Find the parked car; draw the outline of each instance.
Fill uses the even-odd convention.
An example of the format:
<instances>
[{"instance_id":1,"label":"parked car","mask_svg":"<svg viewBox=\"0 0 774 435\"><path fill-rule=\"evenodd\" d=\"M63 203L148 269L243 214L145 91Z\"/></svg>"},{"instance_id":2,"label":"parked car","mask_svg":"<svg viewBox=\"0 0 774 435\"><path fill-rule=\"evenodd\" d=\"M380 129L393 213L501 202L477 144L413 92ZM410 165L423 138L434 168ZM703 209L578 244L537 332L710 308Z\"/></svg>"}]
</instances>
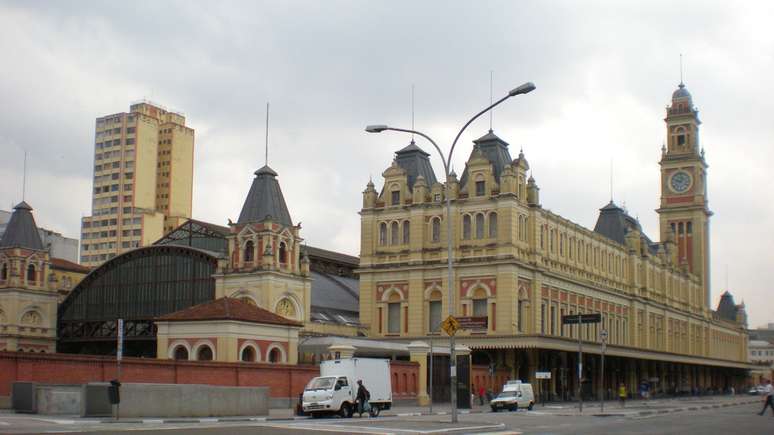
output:
<instances>
[{"instance_id":1,"label":"parked car","mask_svg":"<svg viewBox=\"0 0 774 435\"><path fill-rule=\"evenodd\" d=\"M490 401L490 407L494 413L501 409L515 411L520 407L532 410L534 403L534 394L531 384L510 381L503 387L503 390L497 397Z\"/></svg>"},{"instance_id":2,"label":"parked car","mask_svg":"<svg viewBox=\"0 0 774 435\"><path fill-rule=\"evenodd\" d=\"M759 395L764 393L765 391L765 387L761 385L757 385L759 386L752 387L748 392L748 394L753 395Z\"/></svg>"}]
</instances>

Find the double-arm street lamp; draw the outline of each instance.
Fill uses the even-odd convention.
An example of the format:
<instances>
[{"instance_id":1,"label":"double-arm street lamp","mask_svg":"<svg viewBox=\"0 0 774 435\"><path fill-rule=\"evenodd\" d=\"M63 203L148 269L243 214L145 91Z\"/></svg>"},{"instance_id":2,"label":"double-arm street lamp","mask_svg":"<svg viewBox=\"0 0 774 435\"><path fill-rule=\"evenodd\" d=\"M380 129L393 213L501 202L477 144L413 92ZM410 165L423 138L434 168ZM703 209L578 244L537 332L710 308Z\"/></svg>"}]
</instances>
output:
<instances>
[{"instance_id":1,"label":"double-arm street lamp","mask_svg":"<svg viewBox=\"0 0 774 435\"><path fill-rule=\"evenodd\" d=\"M453 250L452 217L450 191L450 170L454 149L461 135L471 123L484 114L508 99L515 96L529 93L536 88L533 83L528 82L510 91L506 95L478 113L465 123L456 136L446 157L434 140L424 133L415 130L390 127L386 125L368 125L365 130L370 133L380 133L387 130L416 134L428 140L438 152L444 167L445 179L446 212L447 230L448 306L448 316L454 316L453 271ZM450 368L451 417L453 423L458 423L457 406L457 384L455 339L454 334L449 334Z\"/></svg>"}]
</instances>

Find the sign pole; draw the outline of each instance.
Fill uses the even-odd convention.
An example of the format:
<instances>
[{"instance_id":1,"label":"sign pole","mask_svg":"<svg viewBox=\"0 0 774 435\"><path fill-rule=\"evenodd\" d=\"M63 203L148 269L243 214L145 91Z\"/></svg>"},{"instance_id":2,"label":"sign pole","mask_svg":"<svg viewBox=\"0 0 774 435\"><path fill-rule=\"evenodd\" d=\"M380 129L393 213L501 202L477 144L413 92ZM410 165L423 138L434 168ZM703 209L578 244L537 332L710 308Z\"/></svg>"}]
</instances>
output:
<instances>
[{"instance_id":1,"label":"sign pole","mask_svg":"<svg viewBox=\"0 0 774 435\"><path fill-rule=\"evenodd\" d=\"M120 385L121 375L121 363L123 351L124 327L124 319L119 318L117 322L117 351L116 355L117 365L117 380ZM120 402L116 406L116 420L120 419Z\"/></svg>"},{"instance_id":2,"label":"sign pole","mask_svg":"<svg viewBox=\"0 0 774 435\"><path fill-rule=\"evenodd\" d=\"M582 387L582 383L583 361L582 363L583 356L581 334L582 330L581 328L582 324L581 321L582 317L580 311L578 314L578 344L579 348L578 359L578 388L579 408L579 412L582 413L583 409Z\"/></svg>"},{"instance_id":3,"label":"sign pole","mask_svg":"<svg viewBox=\"0 0 774 435\"><path fill-rule=\"evenodd\" d=\"M607 337L608 335L607 330L603 329L601 332L601 388L601 412L604 413L605 393L605 354Z\"/></svg>"},{"instance_id":4,"label":"sign pole","mask_svg":"<svg viewBox=\"0 0 774 435\"><path fill-rule=\"evenodd\" d=\"M429 338L430 343L430 347L429 378L430 376L429 385L429 413L433 415L433 367L434 363L433 352L433 338L431 335Z\"/></svg>"}]
</instances>

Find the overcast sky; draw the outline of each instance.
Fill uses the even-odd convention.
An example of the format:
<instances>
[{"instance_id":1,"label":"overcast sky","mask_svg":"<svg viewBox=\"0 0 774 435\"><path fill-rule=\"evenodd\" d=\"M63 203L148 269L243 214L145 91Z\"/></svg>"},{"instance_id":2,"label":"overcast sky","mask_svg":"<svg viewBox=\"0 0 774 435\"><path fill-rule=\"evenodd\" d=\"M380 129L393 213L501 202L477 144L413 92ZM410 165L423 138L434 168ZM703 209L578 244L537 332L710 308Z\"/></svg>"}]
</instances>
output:
<instances>
[{"instance_id":1,"label":"overcast sky","mask_svg":"<svg viewBox=\"0 0 774 435\"><path fill-rule=\"evenodd\" d=\"M712 211L712 292L715 305L727 282L737 301L745 300L752 326L774 321L771 298L774 203L768 173L774 153L774 33L771 29L774 2L647 1L643 2L399 2L376 2L204 2L185 1L78 2L0 1L0 208L7 209L21 199L23 152L29 152L27 195L40 225L78 238L80 217L90 213L95 117L127 111L130 103L144 97L185 113L196 134L193 217L220 224L237 218L255 170L263 164L265 102L272 101L269 164L276 170L294 222L302 221L302 236L315 246L358 255L361 194L370 175L378 182L394 153L410 139L396 134L368 135L362 127L375 122L408 127L411 123L410 88L415 85L416 127L447 144L466 119L489 102L489 71L494 71L494 97L527 80L537 83L536 92L509 101L494 114L494 131L511 144L512 157L523 147L541 191L542 205L590 229L608 199L611 158L615 200L640 219L648 235L657 240L660 148L665 139L664 109L679 81L679 53L685 54L685 81L703 120L701 139L709 165L709 200ZM475 138L487 132L487 118L471 126L454 159L459 174ZM433 156L437 177L442 179L440 162Z\"/></svg>"}]
</instances>

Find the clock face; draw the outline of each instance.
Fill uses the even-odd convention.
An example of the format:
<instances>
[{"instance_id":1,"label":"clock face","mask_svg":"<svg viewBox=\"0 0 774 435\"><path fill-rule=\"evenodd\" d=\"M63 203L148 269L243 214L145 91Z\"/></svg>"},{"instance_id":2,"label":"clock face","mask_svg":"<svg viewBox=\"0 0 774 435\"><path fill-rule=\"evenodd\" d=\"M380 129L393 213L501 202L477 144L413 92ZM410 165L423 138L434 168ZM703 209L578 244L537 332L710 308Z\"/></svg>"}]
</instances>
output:
<instances>
[{"instance_id":1,"label":"clock face","mask_svg":"<svg viewBox=\"0 0 774 435\"><path fill-rule=\"evenodd\" d=\"M670 183L671 187L675 192L680 193L687 191L691 184L692 180L691 175L684 171L677 171L671 178Z\"/></svg>"},{"instance_id":2,"label":"clock face","mask_svg":"<svg viewBox=\"0 0 774 435\"><path fill-rule=\"evenodd\" d=\"M292 303L292 302L287 299L282 299L278 304L276 310L277 314L279 314L285 317L294 318L295 316L295 308Z\"/></svg>"}]
</instances>

